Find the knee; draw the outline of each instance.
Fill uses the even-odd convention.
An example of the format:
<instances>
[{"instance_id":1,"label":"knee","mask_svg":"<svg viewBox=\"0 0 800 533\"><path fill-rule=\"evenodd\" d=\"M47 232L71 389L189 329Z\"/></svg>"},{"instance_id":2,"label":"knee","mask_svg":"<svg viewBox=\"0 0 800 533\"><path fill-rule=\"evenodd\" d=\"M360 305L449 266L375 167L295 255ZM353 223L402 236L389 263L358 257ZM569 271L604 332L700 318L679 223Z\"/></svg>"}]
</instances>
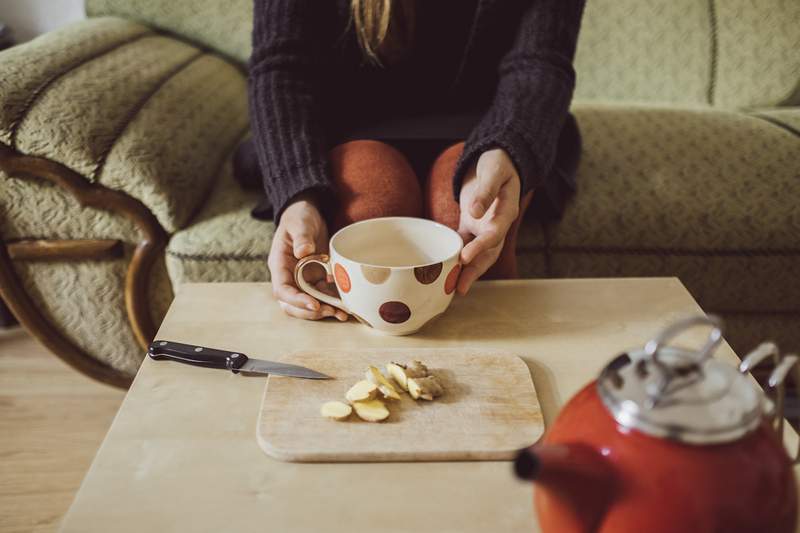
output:
<instances>
[{"instance_id":1,"label":"knee","mask_svg":"<svg viewBox=\"0 0 800 533\"><path fill-rule=\"evenodd\" d=\"M445 149L435 160L431 168L428 182L433 185L436 185L452 187L452 180L455 170L464 148L464 142L459 142Z\"/></svg>"},{"instance_id":2,"label":"knee","mask_svg":"<svg viewBox=\"0 0 800 533\"><path fill-rule=\"evenodd\" d=\"M337 192L338 208L336 226L342 226L356 221L384 216L421 216L422 210L421 192L418 179L406 157L396 149L388 144L372 140L357 140L341 144L332 149L329 154L330 165Z\"/></svg>"},{"instance_id":3,"label":"knee","mask_svg":"<svg viewBox=\"0 0 800 533\"><path fill-rule=\"evenodd\" d=\"M459 206L454 196L453 179L456 167L463 151L464 143L460 142L444 150L436 159L431 167L426 185L425 197L426 215L434 220L454 229L458 228L459 214Z\"/></svg>"}]
</instances>

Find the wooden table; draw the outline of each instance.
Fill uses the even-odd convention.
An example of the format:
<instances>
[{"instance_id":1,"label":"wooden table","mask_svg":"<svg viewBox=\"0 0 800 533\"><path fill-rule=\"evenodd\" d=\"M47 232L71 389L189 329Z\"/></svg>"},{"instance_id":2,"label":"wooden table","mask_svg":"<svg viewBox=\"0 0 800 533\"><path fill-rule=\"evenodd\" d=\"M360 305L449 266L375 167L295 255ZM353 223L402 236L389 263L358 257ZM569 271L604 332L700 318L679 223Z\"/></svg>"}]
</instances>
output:
<instances>
[{"instance_id":1,"label":"wooden table","mask_svg":"<svg viewBox=\"0 0 800 533\"><path fill-rule=\"evenodd\" d=\"M289 464L268 458L256 444L255 426L265 380L145 359L138 374L63 523L62 532L161 532L178 531L295 532L346 531L529 532L535 530L530 485L515 480L508 462L351 464ZM272 298L267 284L200 284L182 286L158 334L161 338L233 349L265 358L278 358L289 351L327 347L489 347L514 351L524 358L531 369L547 423L553 420L563 403L602 368L609 358L627 348L640 346L668 322L701 310L677 278L485 282L477 284L467 297L455 299L449 312L414 337L380 336L357 323L309 322L286 318ZM726 344L716 354L735 364L735 353ZM704 331L698 330L691 342L702 343Z\"/></svg>"}]
</instances>

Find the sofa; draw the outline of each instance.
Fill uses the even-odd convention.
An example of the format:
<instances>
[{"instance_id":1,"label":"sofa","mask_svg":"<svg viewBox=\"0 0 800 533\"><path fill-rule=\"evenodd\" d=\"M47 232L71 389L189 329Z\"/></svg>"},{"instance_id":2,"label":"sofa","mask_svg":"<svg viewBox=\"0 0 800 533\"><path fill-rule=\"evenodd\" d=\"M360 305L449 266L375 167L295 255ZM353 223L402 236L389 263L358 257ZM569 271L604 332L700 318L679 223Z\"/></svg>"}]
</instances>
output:
<instances>
[{"instance_id":1,"label":"sofa","mask_svg":"<svg viewBox=\"0 0 800 533\"><path fill-rule=\"evenodd\" d=\"M275 225L249 217L259 194L242 189L232 177L232 153L249 133L246 82L253 0L86 0L87 19L0 53L0 292L21 323L58 356L85 374L116 386L128 386L173 296L185 282L268 281L266 258ZM560 221L544 223L526 219L517 245L522 275L533 278L647 276L678 276L705 310L725 317L728 342L740 353L768 336L789 350L800 348L800 1L786 0L588 0L576 58L577 84L573 109L583 134L583 151L578 173L579 190Z\"/></svg>"}]
</instances>

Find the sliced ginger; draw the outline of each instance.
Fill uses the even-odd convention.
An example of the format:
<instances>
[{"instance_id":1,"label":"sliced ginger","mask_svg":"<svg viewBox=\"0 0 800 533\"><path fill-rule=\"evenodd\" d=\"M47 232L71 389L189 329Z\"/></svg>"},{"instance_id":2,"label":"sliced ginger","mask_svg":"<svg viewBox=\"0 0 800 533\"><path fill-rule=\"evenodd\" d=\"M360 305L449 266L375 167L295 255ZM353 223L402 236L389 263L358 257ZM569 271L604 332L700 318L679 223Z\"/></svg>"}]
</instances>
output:
<instances>
[{"instance_id":1,"label":"sliced ginger","mask_svg":"<svg viewBox=\"0 0 800 533\"><path fill-rule=\"evenodd\" d=\"M380 400L368 400L366 401L357 401L352 404L357 416L366 421L373 422L377 422L387 419L390 413L385 404Z\"/></svg>"},{"instance_id":2,"label":"sliced ginger","mask_svg":"<svg viewBox=\"0 0 800 533\"><path fill-rule=\"evenodd\" d=\"M376 367L370 366L366 372L366 376L367 380L375 384L383 396L387 399L400 400L400 396L395 388L383 375Z\"/></svg>"},{"instance_id":3,"label":"sliced ginger","mask_svg":"<svg viewBox=\"0 0 800 533\"><path fill-rule=\"evenodd\" d=\"M395 362L392 362L386 365L387 372L404 391L409 391L407 380L411 378L425 377L429 375L427 367L420 361L416 360L407 365Z\"/></svg>"},{"instance_id":4,"label":"sliced ginger","mask_svg":"<svg viewBox=\"0 0 800 533\"><path fill-rule=\"evenodd\" d=\"M354 410L359 418L371 422L379 422L388 418L390 413L385 403L378 397L378 393L385 399L401 400L400 395L394 385L374 366L369 366L366 372L366 379L358 382L347 391L346 398L351 405L336 401L327 402L321 406L321 415L337 420L345 420ZM443 394L444 390L440 382L421 361L415 360L408 364L393 362L386 364L386 371L402 390L407 391L413 399L431 401Z\"/></svg>"},{"instance_id":5,"label":"sliced ginger","mask_svg":"<svg viewBox=\"0 0 800 533\"><path fill-rule=\"evenodd\" d=\"M414 378L409 377L407 381L409 393L413 399L421 399L431 401L436 397L441 396L443 392L443 388L438 380L435 376L428 376L424 377Z\"/></svg>"},{"instance_id":6,"label":"sliced ginger","mask_svg":"<svg viewBox=\"0 0 800 533\"><path fill-rule=\"evenodd\" d=\"M372 400L376 398L378 393L378 386L370 381L362 380L353 385L347 392L345 396L348 401L352 403L354 402Z\"/></svg>"},{"instance_id":7,"label":"sliced ginger","mask_svg":"<svg viewBox=\"0 0 800 533\"><path fill-rule=\"evenodd\" d=\"M352 408L350 405L337 401L330 401L323 404L320 410L322 416L339 421L347 419L352 412Z\"/></svg>"},{"instance_id":8,"label":"sliced ginger","mask_svg":"<svg viewBox=\"0 0 800 533\"><path fill-rule=\"evenodd\" d=\"M406 370L405 365L400 365L402 364L392 362L386 365L387 372L390 376L404 391L408 391L407 378Z\"/></svg>"}]
</instances>

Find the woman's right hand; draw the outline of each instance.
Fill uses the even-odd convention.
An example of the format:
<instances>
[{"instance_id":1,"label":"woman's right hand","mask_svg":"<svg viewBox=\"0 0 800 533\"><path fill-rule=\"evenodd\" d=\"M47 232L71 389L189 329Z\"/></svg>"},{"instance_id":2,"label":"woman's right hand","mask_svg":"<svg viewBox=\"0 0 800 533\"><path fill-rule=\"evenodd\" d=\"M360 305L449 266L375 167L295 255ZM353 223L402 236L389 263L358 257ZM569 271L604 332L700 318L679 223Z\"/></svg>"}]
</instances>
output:
<instances>
[{"instance_id":1,"label":"woman's right hand","mask_svg":"<svg viewBox=\"0 0 800 533\"><path fill-rule=\"evenodd\" d=\"M270 271L274 296L287 314L294 317L312 320L334 317L341 321L348 321L348 316L344 311L320 302L297 287L294 278L294 270L299 259L315 253L326 253L328 244L328 232L326 224L318 209L310 199L300 196L284 210L272 241L267 264ZM331 292L329 282L321 268L317 270L310 265L304 269L308 281L324 292Z\"/></svg>"}]
</instances>

